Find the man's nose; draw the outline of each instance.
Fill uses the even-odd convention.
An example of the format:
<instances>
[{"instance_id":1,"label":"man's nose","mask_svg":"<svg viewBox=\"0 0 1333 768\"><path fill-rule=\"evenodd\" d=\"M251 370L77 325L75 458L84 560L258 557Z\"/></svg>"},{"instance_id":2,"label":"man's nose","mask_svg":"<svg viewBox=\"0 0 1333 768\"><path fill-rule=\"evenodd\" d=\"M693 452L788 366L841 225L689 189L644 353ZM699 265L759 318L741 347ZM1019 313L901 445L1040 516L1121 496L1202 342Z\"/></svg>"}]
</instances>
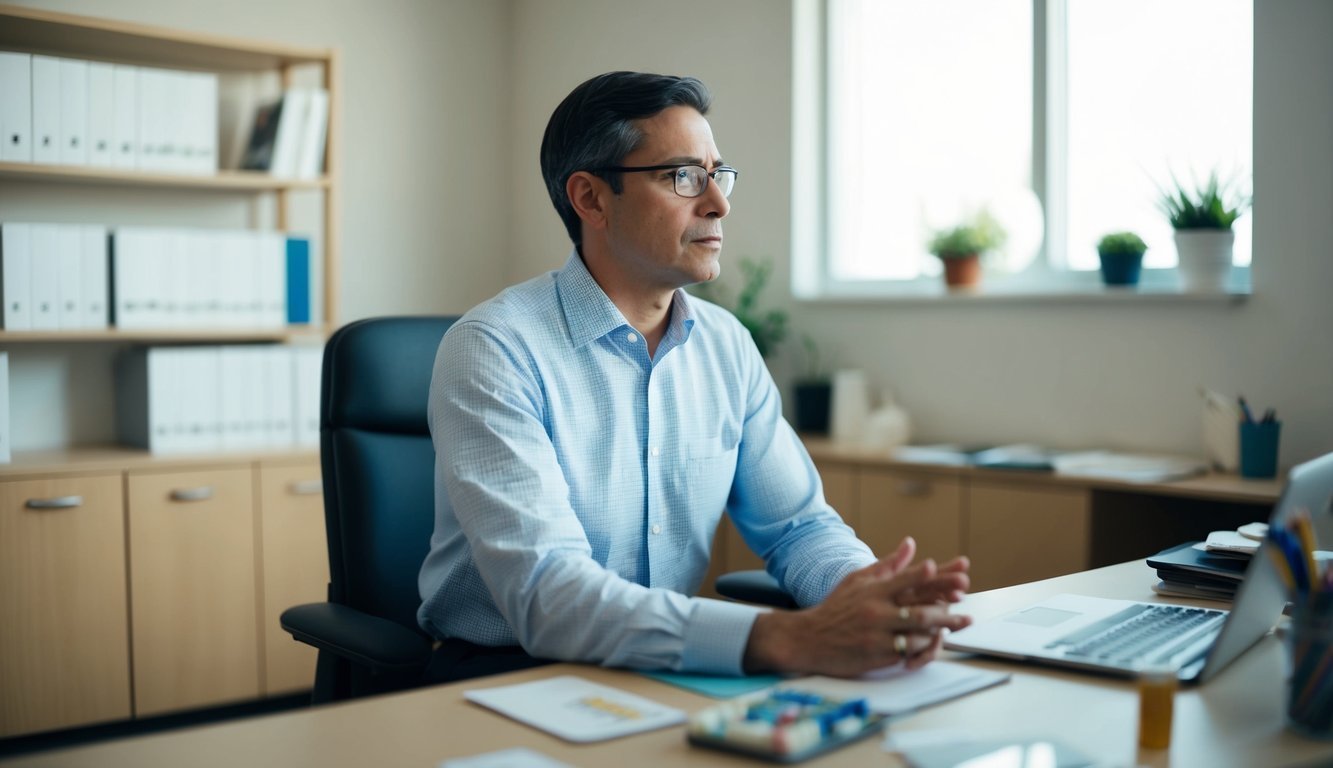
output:
<instances>
[{"instance_id":1,"label":"man's nose","mask_svg":"<svg viewBox=\"0 0 1333 768\"><path fill-rule=\"evenodd\" d=\"M720 187L711 177L703 194L698 198L701 216L723 218L729 213L730 207L729 201L723 194Z\"/></svg>"}]
</instances>

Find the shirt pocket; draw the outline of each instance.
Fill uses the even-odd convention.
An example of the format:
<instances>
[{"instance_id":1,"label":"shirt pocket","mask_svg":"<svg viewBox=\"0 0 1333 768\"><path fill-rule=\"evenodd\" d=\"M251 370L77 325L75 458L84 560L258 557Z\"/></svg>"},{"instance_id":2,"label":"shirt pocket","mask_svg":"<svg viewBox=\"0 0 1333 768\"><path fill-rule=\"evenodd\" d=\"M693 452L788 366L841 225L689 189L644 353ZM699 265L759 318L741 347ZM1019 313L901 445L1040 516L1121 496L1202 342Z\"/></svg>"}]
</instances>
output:
<instances>
[{"instance_id":1,"label":"shirt pocket","mask_svg":"<svg viewBox=\"0 0 1333 768\"><path fill-rule=\"evenodd\" d=\"M685 490L689 496L691 509L720 514L725 508L735 476L739 450L739 435L724 429L722 435L686 445Z\"/></svg>"}]
</instances>

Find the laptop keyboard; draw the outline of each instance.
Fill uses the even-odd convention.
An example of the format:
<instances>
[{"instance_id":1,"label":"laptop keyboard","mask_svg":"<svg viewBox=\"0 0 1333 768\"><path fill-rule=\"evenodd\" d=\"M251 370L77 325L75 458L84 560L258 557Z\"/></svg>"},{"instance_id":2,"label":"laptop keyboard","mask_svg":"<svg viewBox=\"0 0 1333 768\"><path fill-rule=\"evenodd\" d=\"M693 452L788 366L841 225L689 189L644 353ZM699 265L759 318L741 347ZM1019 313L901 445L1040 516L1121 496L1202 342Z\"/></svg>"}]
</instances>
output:
<instances>
[{"instance_id":1,"label":"laptop keyboard","mask_svg":"<svg viewBox=\"0 0 1333 768\"><path fill-rule=\"evenodd\" d=\"M1063 649L1065 657L1082 658L1115 665L1164 662L1199 644L1200 640L1216 632L1226 616L1224 611L1168 605L1139 604L1130 607L1090 626L1052 642L1047 648L1053 650Z\"/></svg>"}]
</instances>

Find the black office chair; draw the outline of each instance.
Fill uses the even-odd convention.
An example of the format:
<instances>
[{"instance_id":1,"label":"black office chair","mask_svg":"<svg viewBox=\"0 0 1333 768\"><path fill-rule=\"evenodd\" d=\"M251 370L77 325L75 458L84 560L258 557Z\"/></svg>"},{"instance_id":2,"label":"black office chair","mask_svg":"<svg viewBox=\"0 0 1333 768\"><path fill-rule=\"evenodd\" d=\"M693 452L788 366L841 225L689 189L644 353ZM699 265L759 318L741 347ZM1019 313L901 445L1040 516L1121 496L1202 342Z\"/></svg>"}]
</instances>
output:
<instances>
[{"instance_id":1,"label":"black office chair","mask_svg":"<svg viewBox=\"0 0 1333 768\"><path fill-rule=\"evenodd\" d=\"M434 450L428 429L426 409L433 364L441 338L456 317L380 317L351 323L335 332L326 345L323 363L320 426L325 515L331 579L326 603L297 606L283 612L279 623L296 639L319 649L312 701L318 703L396 690L420 684L432 650L432 640L417 626L418 572L428 551L434 516Z\"/></svg>"},{"instance_id":2,"label":"black office chair","mask_svg":"<svg viewBox=\"0 0 1333 768\"><path fill-rule=\"evenodd\" d=\"M731 572L719 575L714 582L715 589L719 595L734 600L788 609L798 608L796 601L786 592L781 587L777 581L765 571L756 569Z\"/></svg>"}]
</instances>

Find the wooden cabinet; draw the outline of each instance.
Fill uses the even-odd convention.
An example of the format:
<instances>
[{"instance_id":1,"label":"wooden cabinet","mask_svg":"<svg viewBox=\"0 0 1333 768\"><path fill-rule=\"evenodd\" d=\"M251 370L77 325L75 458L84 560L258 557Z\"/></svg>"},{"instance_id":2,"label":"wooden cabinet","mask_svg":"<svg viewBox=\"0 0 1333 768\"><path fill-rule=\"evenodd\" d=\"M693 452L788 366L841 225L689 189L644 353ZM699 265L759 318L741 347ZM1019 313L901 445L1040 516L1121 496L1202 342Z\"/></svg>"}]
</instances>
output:
<instances>
[{"instance_id":1,"label":"wooden cabinet","mask_svg":"<svg viewBox=\"0 0 1333 768\"><path fill-rule=\"evenodd\" d=\"M1085 570L1091 565L1091 518L1090 493L1085 489L973 481L969 483L966 503L965 550L971 559L972 590L977 591L1018 584Z\"/></svg>"},{"instance_id":2,"label":"wooden cabinet","mask_svg":"<svg viewBox=\"0 0 1333 768\"><path fill-rule=\"evenodd\" d=\"M954 558L963 551L962 532L962 485L956 477L906 470L867 468L858 472L859 502L859 525L855 526L861 538L880 557L891 554L905 536L910 535L917 541L917 559L929 557L941 562Z\"/></svg>"},{"instance_id":3,"label":"wooden cabinet","mask_svg":"<svg viewBox=\"0 0 1333 768\"><path fill-rule=\"evenodd\" d=\"M133 665L136 715L143 716L256 697L260 694L260 678L255 546L256 534L254 490L249 466L170 472L129 473L127 484Z\"/></svg>"},{"instance_id":4,"label":"wooden cabinet","mask_svg":"<svg viewBox=\"0 0 1333 768\"><path fill-rule=\"evenodd\" d=\"M106 473L90 476L0 481L0 737L125 718L131 714L125 535L121 475Z\"/></svg>"},{"instance_id":5,"label":"wooden cabinet","mask_svg":"<svg viewBox=\"0 0 1333 768\"><path fill-rule=\"evenodd\" d=\"M263 600L261 631L264 646L265 674L264 693L270 695L309 689L313 683L316 657L316 649L296 641L279 626L279 615L288 608L303 603L321 602L326 599L329 573L320 471L317 461L262 466L258 468Z\"/></svg>"}]
</instances>

